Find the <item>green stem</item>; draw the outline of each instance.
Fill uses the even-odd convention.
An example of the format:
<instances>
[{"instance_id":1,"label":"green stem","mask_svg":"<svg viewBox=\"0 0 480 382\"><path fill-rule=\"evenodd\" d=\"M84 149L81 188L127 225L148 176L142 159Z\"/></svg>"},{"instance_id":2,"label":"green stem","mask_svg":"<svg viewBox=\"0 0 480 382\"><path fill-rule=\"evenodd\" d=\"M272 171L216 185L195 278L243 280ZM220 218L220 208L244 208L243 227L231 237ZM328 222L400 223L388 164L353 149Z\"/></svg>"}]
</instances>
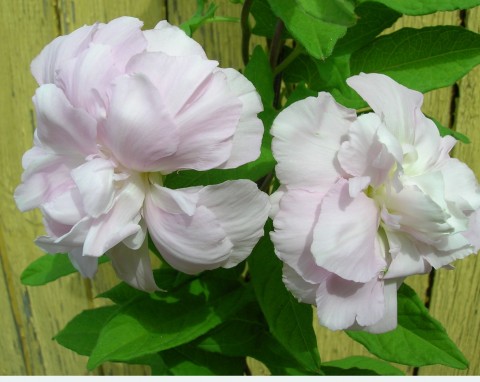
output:
<instances>
[{"instance_id":1,"label":"green stem","mask_svg":"<svg viewBox=\"0 0 480 382\"><path fill-rule=\"evenodd\" d=\"M273 73L275 76L279 74L283 71L304 51L303 47L299 44L297 44L294 49L279 65L275 67Z\"/></svg>"},{"instance_id":2,"label":"green stem","mask_svg":"<svg viewBox=\"0 0 480 382\"><path fill-rule=\"evenodd\" d=\"M249 21L250 10L253 0L245 0L242 9L240 23L241 23L242 37L242 58L245 66L247 65L249 60L249 46L250 42L251 32Z\"/></svg>"}]
</instances>

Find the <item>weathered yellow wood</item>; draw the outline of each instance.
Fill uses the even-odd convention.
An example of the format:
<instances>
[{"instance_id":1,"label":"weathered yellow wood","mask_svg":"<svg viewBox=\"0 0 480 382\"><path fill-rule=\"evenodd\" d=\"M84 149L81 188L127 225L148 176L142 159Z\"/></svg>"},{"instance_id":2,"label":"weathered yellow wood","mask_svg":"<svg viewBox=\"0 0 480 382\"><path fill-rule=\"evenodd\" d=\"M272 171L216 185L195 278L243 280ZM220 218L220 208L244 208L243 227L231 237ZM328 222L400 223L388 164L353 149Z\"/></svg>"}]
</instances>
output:
<instances>
[{"instance_id":1,"label":"weathered yellow wood","mask_svg":"<svg viewBox=\"0 0 480 382\"><path fill-rule=\"evenodd\" d=\"M462 371L439 366L425 367L420 370L421 375L480 375L480 257L474 255L455 263L456 269L453 271L441 270L436 274L432 299L431 312L445 327L448 333L470 362L470 369ZM479 180L480 176L480 67L477 67L459 82L459 96L455 116L455 129L469 136L472 142L470 145L458 144L454 149L454 155L467 163L474 172ZM480 6L467 12L466 28L480 33Z\"/></svg>"}]
</instances>

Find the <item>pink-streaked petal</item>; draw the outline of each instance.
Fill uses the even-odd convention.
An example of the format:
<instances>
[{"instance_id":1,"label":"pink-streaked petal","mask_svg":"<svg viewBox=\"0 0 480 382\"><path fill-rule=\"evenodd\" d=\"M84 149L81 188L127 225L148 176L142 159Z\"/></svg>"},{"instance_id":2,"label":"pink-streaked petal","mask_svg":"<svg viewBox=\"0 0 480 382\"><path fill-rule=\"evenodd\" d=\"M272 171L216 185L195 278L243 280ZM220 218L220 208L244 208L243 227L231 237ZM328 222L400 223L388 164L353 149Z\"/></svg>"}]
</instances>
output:
<instances>
[{"instance_id":1,"label":"pink-streaked petal","mask_svg":"<svg viewBox=\"0 0 480 382\"><path fill-rule=\"evenodd\" d=\"M40 85L48 83L54 83L57 71L65 61L76 56L82 51L87 48L92 39L93 34L99 25L92 26L84 26L65 36L59 36L46 46L36 58L32 61L31 68L32 74Z\"/></svg>"},{"instance_id":2,"label":"pink-streaked petal","mask_svg":"<svg viewBox=\"0 0 480 382\"><path fill-rule=\"evenodd\" d=\"M166 212L173 214L185 214L191 217L195 212L199 198L198 192L202 187L194 187L183 189L179 192L175 190L160 186L156 184L154 184L149 187L154 188L150 194L152 201L157 207Z\"/></svg>"},{"instance_id":3,"label":"pink-streaked petal","mask_svg":"<svg viewBox=\"0 0 480 382\"><path fill-rule=\"evenodd\" d=\"M38 88L33 99L35 106L37 117L37 128L36 132L38 139L44 147L49 149L58 154L64 154L70 156L78 155L83 157L96 152L96 121L83 110L73 107L67 99L61 89L51 84L47 84Z\"/></svg>"},{"instance_id":4,"label":"pink-streaked petal","mask_svg":"<svg viewBox=\"0 0 480 382\"><path fill-rule=\"evenodd\" d=\"M82 248L81 246L71 250L68 254L68 256L72 264L81 274L85 278L93 278L97 271L98 265L98 258L89 256L82 256Z\"/></svg>"},{"instance_id":5,"label":"pink-streaked petal","mask_svg":"<svg viewBox=\"0 0 480 382\"><path fill-rule=\"evenodd\" d=\"M221 266L227 261L233 246L228 237L214 213L204 206L197 206L194 214L190 215L179 213L170 213L158 207L151 195L157 192L157 188L150 188L145 200L144 215L151 238L164 259L174 268L188 274L193 274L209 269L213 269ZM183 193L180 188L174 192ZM157 199L162 196L156 195Z\"/></svg>"},{"instance_id":6,"label":"pink-streaked petal","mask_svg":"<svg viewBox=\"0 0 480 382\"><path fill-rule=\"evenodd\" d=\"M206 55L201 45L189 37L179 28L170 24L167 21L163 20L157 24L153 30L147 30L143 32L148 44L146 49L150 52L162 52L172 56L199 56L206 59Z\"/></svg>"},{"instance_id":7,"label":"pink-streaked petal","mask_svg":"<svg viewBox=\"0 0 480 382\"><path fill-rule=\"evenodd\" d=\"M413 144L415 135L415 110L420 109L423 102L423 95L416 91L407 88L399 84L386 75L373 73L368 74L362 73L359 75L348 78L347 81L348 85L354 89L361 96L384 122L393 135L399 139L401 143L409 143Z\"/></svg>"},{"instance_id":8,"label":"pink-streaked petal","mask_svg":"<svg viewBox=\"0 0 480 382\"><path fill-rule=\"evenodd\" d=\"M338 160L343 169L349 174L355 177L361 177L368 178L371 185L377 187L384 183L393 167L396 162L396 158L402 160L402 154L401 147L386 129L377 115L371 113L362 116L356 122L352 123L348 133L348 139L342 143L340 150L338 152Z\"/></svg>"},{"instance_id":9,"label":"pink-streaked petal","mask_svg":"<svg viewBox=\"0 0 480 382\"><path fill-rule=\"evenodd\" d=\"M22 176L22 182L16 189L14 193L14 198L18 208L22 211L27 211L38 207L43 203L47 202L62 194L70 188L75 186L73 181L70 176L70 170L80 164L73 158L53 155L38 147L34 147L25 153L24 158L28 156L28 159L24 159L24 164L29 164Z\"/></svg>"},{"instance_id":10,"label":"pink-streaked petal","mask_svg":"<svg viewBox=\"0 0 480 382\"><path fill-rule=\"evenodd\" d=\"M375 202L362 193L355 198L350 197L347 181L342 179L324 196L320 209L320 213L313 232L313 240L311 248L316 264L345 279L360 282L366 282L377 276L387 266L377 233L379 222L379 212Z\"/></svg>"},{"instance_id":11,"label":"pink-streaked petal","mask_svg":"<svg viewBox=\"0 0 480 382\"><path fill-rule=\"evenodd\" d=\"M78 247L83 247L83 244L87 236L92 221L87 217L84 217L72 227L61 236L56 237L48 236L40 236L35 240L35 244L43 250L49 253L62 253L69 252Z\"/></svg>"},{"instance_id":12,"label":"pink-streaked petal","mask_svg":"<svg viewBox=\"0 0 480 382\"><path fill-rule=\"evenodd\" d=\"M108 101L110 97L111 84L114 79L122 73L117 66L113 56L111 47L106 45L91 44L89 48L81 53L79 56L65 62L59 70L57 80L58 86L62 88L71 103L77 108L81 108L86 111L92 116L99 120L105 117Z\"/></svg>"},{"instance_id":13,"label":"pink-streaked petal","mask_svg":"<svg viewBox=\"0 0 480 382\"><path fill-rule=\"evenodd\" d=\"M480 206L480 189L475 175L471 169L464 163L455 158L450 158L443 163L439 170L441 171L444 182L444 198L450 203L452 203L464 213L468 213L477 210Z\"/></svg>"},{"instance_id":14,"label":"pink-streaked petal","mask_svg":"<svg viewBox=\"0 0 480 382\"><path fill-rule=\"evenodd\" d=\"M362 326L369 326L374 324L380 320L385 314L385 303L383 287L383 282L375 278L365 283L357 283L349 280L345 280L333 274L318 286L316 300L317 312L320 324L327 327L332 330L341 330L350 328L355 324Z\"/></svg>"},{"instance_id":15,"label":"pink-streaked petal","mask_svg":"<svg viewBox=\"0 0 480 382\"><path fill-rule=\"evenodd\" d=\"M391 280L385 280L383 283L384 309L384 313L382 318L374 324L367 325L364 329L365 331L376 334L379 333L384 333L395 329L397 326L398 317L397 312L397 291L403 281L403 277Z\"/></svg>"},{"instance_id":16,"label":"pink-streaked petal","mask_svg":"<svg viewBox=\"0 0 480 382\"><path fill-rule=\"evenodd\" d=\"M48 221L53 221L68 226L73 226L84 217L84 213L82 199L76 187L72 187L52 200L42 204L41 209L45 219ZM62 234L56 233L57 236L62 236L65 232Z\"/></svg>"},{"instance_id":17,"label":"pink-streaked petal","mask_svg":"<svg viewBox=\"0 0 480 382\"><path fill-rule=\"evenodd\" d=\"M228 160L231 154L233 145L233 139L242 111L242 102L229 90L224 72L218 71L201 84L194 95L174 118L177 125L180 138L177 150L173 155L162 160L162 172L167 173L183 169L207 170L221 165Z\"/></svg>"},{"instance_id":18,"label":"pink-streaked petal","mask_svg":"<svg viewBox=\"0 0 480 382\"><path fill-rule=\"evenodd\" d=\"M282 279L286 287L293 295L298 301L313 305L316 303L316 293L318 288L318 284L308 282L301 276L292 268L285 263L283 265Z\"/></svg>"},{"instance_id":19,"label":"pink-streaked petal","mask_svg":"<svg viewBox=\"0 0 480 382\"><path fill-rule=\"evenodd\" d=\"M113 203L115 194L114 173L114 165L111 161L100 158L95 158L72 170L71 175L77 187L82 198L83 206L84 211L91 217L96 218L110 209Z\"/></svg>"},{"instance_id":20,"label":"pink-streaked petal","mask_svg":"<svg viewBox=\"0 0 480 382\"><path fill-rule=\"evenodd\" d=\"M108 257L111 259L113 267L118 277L134 288L148 292L153 292L159 290L154 279L150 260L148 252L148 245L146 239L143 244L138 250L133 250L122 243L119 243L107 252Z\"/></svg>"},{"instance_id":21,"label":"pink-streaked petal","mask_svg":"<svg viewBox=\"0 0 480 382\"><path fill-rule=\"evenodd\" d=\"M221 69L227 77L228 84L234 95L238 97L242 103L242 111L239 122L234 134L232 151L229 160L219 167L221 168L234 168L257 159L260 155L260 151L264 129L262 121L256 116L264 109L260 97L252 83L236 70L232 69Z\"/></svg>"},{"instance_id":22,"label":"pink-streaked petal","mask_svg":"<svg viewBox=\"0 0 480 382\"><path fill-rule=\"evenodd\" d=\"M298 189L293 190L282 191L281 198L278 202L278 211L275 216L273 222L276 231L269 233L275 248L275 252L278 257L292 268L304 279L309 282L318 284L327 277L330 273L317 265L311 252L313 233L313 229L318 218L320 207L324 194L317 192L310 192Z\"/></svg>"},{"instance_id":23,"label":"pink-streaked petal","mask_svg":"<svg viewBox=\"0 0 480 382\"><path fill-rule=\"evenodd\" d=\"M133 75L118 78L113 89L108 116L102 130L102 139L107 147L111 150L117 160L127 168L142 172L153 171L158 171L162 159L176 152L179 142L179 136L176 125L171 116L165 103L154 85L144 75Z\"/></svg>"},{"instance_id":24,"label":"pink-streaked petal","mask_svg":"<svg viewBox=\"0 0 480 382\"><path fill-rule=\"evenodd\" d=\"M389 214L400 216L399 222L401 231L408 233L418 240L428 244L432 244L437 240L452 232L453 228L446 222L450 216L447 211L444 211L429 195L425 193L416 185L407 185L398 193L392 193L387 200L386 205ZM393 231L396 227L390 227Z\"/></svg>"},{"instance_id":25,"label":"pink-streaked petal","mask_svg":"<svg viewBox=\"0 0 480 382\"><path fill-rule=\"evenodd\" d=\"M112 208L105 214L93 220L90 227L84 243L84 255L99 257L112 247L141 230L139 223L141 219L141 211L145 195L143 181L139 176L132 175L123 187L117 191Z\"/></svg>"},{"instance_id":26,"label":"pink-streaked petal","mask_svg":"<svg viewBox=\"0 0 480 382\"><path fill-rule=\"evenodd\" d=\"M132 58L126 67L127 73L140 73L146 76L158 90L168 108L170 114L175 117L183 108L188 108L190 104L198 98L204 90L204 84L209 82L214 70L218 65L217 61L206 60L196 56L190 57L174 57L158 52L140 54ZM175 89L174 93L171 89Z\"/></svg>"},{"instance_id":27,"label":"pink-streaked petal","mask_svg":"<svg viewBox=\"0 0 480 382\"><path fill-rule=\"evenodd\" d=\"M315 188L325 193L343 173L337 161L336 156L341 143L350 125L356 118L355 111L342 107L334 101L333 97L326 93L319 93L318 97L310 97L291 105L280 113L274 122L271 132L273 136L272 149L274 156L278 163L276 167L276 173L282 184L290 188L297 187Z\"/></svg>"},{"instance_id":28,"label":"pink-streaked petal","mask_svg":"<svg viewBox=\"0 0 480 382\"><path fill-rule=\"evenodd\" d=\"M258 241L264 234L264 226L267 219L270 206L268 195L258 190L257 185L251 181L247 180L234 180L217 185L207 186L200 190L198 204L207 207L215 216L226 233L229 240L233 245L231 252L227 260L222 266L226 268L233 267L245 259L251 252Z\"/></svg>"},{"instance_id":29,"label":"pink-streaked petal","mask_svg":"<svg viewBox=\"0 0 480 382\"><path fill-rule=\"evenodd\" d=\"M405 277L416 274L422 274L430 272L431 267L422 255L422 253L417 246L418 244L421 248L425 247L423 243L418 243L413 238L406 234L399 232L397 233L386 231L388 241L392 260L384 277L384 279L391 279L401 277Z\"/></svg>"},{"instance_id":30,"label":"pink-streaked petal","mask_svg":"<svg viewBox=\"0 0 480 382\"><path fill-rule=\"evenodd\" d=\"M147 46L147 42L141 29L143 22L135 18L124 16L115 19L106 24L100 24L94 36L93 41L94 43L106 45L110 46L116 67L121 71L123 71L129 59L133 56L145 50Z\"/></svg>"}]
</instances>

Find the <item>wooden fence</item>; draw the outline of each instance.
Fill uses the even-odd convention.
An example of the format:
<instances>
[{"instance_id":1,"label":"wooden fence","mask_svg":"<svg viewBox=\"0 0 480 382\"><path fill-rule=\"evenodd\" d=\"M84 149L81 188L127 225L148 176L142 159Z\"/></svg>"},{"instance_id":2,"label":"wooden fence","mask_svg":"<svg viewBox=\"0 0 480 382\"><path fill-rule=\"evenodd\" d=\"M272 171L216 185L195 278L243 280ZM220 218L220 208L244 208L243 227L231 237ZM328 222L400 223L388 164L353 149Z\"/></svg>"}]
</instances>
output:
<instances>
[{"instance_id":1,"label":"wooden fence","mask_svg":"<svg viewBox=\"0 0 480 382\"><path fill-rule=\"evenodd\" d=\"M30 63L44 45L60 34L68 33L84 24L109 20L122 15L135 16L145 21L145 28L152 28L159 20L167 18L171 23L177 24L189 18L195 12L196 0L0 0L0 7L0 135L0 290L2 341L0 349L0 375L86 375L86 359L61 347L51 339L71 318L82 310L102 305L102 301L93 298L97 294L118 282L109 267L102 267L94 282L83 280L77 275L72 275L42 287L25 287L20 284L20 274L25 267L43 253L33 244L33 239L43 232L39 212L22 214L16 209L12 196L14 189L20 182L22 154L31 146L34 127L34 114L31 100L36 84L29 71ZM476 255L458 263L455 271L438 270L432 280L429 305L432 315L441 321L450 335L470 361L470 368L464 372L439 366L422 367L418 370L402 367L408 374L433 375L480 375L480 261ZM426 95L424 112L470 137L473 144L458 144L453 154L469 164L480 178L480 68L478 67L453 87L441 89ZM202 27L194 36L205 48L210 58L219 60L223 67L241 68L240 39L240 28L238 23L215 23ZM440 24L463 24L470 29L480 33L480 6L465 13L449 12L420 17L403 17L394 27L410 26L417 27ZM332 332L319 328L317 332L319 347L323 360L336 359L351 355L367 355L367 351L340 332ZM96 369L92 375L123 375L148 374L149 370L143 367L107 364ZM429 285L429 276L406 279L421 297L426 298ZM224 16L239 16L240 7L227 0L216 0L220 7L217 14ZM261 365L254 368L261 374Z\"/></svg>"}]
</instances>

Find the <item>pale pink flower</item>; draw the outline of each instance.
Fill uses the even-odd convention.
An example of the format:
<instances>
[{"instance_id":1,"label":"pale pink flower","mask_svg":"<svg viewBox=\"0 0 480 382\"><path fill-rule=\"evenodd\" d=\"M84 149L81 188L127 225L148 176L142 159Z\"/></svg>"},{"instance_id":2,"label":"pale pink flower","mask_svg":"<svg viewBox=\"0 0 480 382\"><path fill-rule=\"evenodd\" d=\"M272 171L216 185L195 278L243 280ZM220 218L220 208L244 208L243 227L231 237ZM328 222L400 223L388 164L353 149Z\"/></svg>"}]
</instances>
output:
<instances>
[{"instance_id":1,"label":"pale pink flower","mask_svg":"<svg viewBox=\"0 0 480 382\"><path fill-rule=\"evenodd\" d=\"M269 207L268 197L251 181L237 180L215 185L172 190L163 186L164 175L183 169L207 170L214 168L234 168L259 157L263 126L257 115L262 109L261 101L252 84L236 70L219 68L217 62L208 60L202 47L176 27L162 21L153 30L141 31L142 21L122 16L109 23L83 27L66 36L59 37L49 44L32 63L32 73L40 85L33 99L37 115L34 147L24 154L22 183L15 192L16 205L23 211L40 207L48 235L36 239L38 246L50 253L67 252L73 264L85 277L92 277L97 270L97 258L107 252L119 277L135 287L149 291L156 290L149 259L146 236L147 230L166 261L183 272L194 273L219 267L231 267L245 259L261 236Z\"/></svg>"},{"instance_id":2,"label":"pale pink flower","mask_svg":"<svg viewBox=\"0 0 480 382\"><path fill-rule=\"evenodd\" d=\"M293 104L278 115L273 125L273 152L278 164L275 171L282 185L272 197L272 213L275 230L271 235L278 257L285 262L283 278L288 289L300 300L316 305L320 323L332 329L362 329L372 332L383 332L395 328L397 321L396 298L397 288L408 275L427 273L433 268L447 267L454 261L479 250L480 227L477 217L480 205L480 193L474 173L464 164L448 155L456 140L449 136L441 138L433 122L422 114L420 108L424 97L420 93L406 88L383 74L362 74L348 79L347 83L368 102L374 112L356 116L355 111L342 107L326 92Z\"/></svg>"}]
</instances>

